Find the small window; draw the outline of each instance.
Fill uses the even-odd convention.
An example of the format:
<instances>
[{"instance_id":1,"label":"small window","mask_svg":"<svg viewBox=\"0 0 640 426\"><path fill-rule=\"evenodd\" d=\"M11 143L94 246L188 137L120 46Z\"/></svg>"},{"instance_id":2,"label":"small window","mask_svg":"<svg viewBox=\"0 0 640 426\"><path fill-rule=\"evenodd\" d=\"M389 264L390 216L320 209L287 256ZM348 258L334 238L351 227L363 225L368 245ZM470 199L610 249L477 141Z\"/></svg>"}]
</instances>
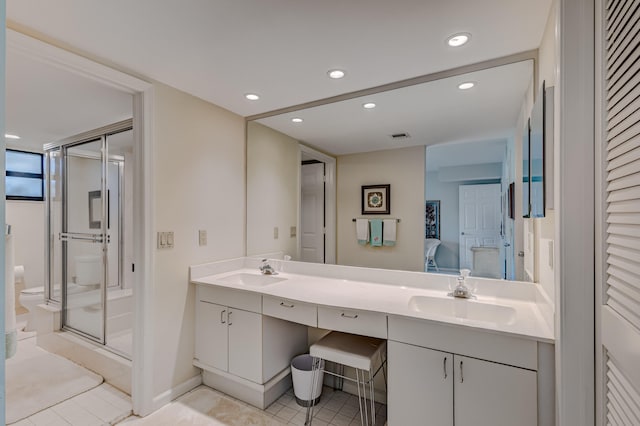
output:
<instances>
[{"instance_id":1,"label":"small window","mask_svg":"<svg viewBox=\"0 0 640 426\"><path fill-rule=\"evenodd\" d=\"M43 154L13 150L6 150L6 200L23 200L42 201L44 198L44 185Z\"/></svg>"}]
</instances>

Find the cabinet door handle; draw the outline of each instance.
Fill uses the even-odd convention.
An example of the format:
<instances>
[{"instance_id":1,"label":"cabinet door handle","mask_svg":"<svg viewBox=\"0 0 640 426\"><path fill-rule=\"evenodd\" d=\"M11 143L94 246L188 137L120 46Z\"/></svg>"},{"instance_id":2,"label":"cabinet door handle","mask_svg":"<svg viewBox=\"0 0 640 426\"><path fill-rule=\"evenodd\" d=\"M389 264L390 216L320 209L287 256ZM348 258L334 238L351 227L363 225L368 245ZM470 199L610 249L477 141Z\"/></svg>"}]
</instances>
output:
<instances>
[{"instance_id":1,"label":"cabinet door handle","mask_svg":"<svg viewBox=\"0 0 640 426\"><path fill-rule=\"evenodd\" d=\"M352 315L348 315L343 312L341 313L341 317L347 318L354 319L358 318L358 315L356 314Z\"/></svg>"},{"instance_id":2,"label":"cabinet door handle","mask_svg":"<svg viewBox=\"0 0 640 426\"><path fill-rule=\"evenodd\" d=\"M447 379L448 376L447 371L447 357L444 357L443 363L444 379Z\"/></svg>"},{"instance_id":3,"label":"cabinet door handle","mask_svg":"<svg viewBox=\"0 0 640 426\"><path fill-rule=\"evenodd\" d=\"M281 306L288 308L293 308L294 306L294 304L288 304L283 301L281 301L280 303L280 307Z\"/></svg>"},{"instance_id":4,"label":"cabinet door handle","mask_svg":"<svg viewBox=\"0 0 640 426\"><path fill-rule=\"evenodd\" d=\"M463 371L463 361L460 361L460 383L462 383L464 382Z\"/></svg>"},{"instance_id":5,"label":"cabinet door handle","mask_svg":"<svg viewBox=\"0 0 640 426\"><path fill-rule=\"evenodd\" d=\"M226 322L224 319L224 315L226 311L227 310L222 310L220 316L220 322L223 324L227 323Z\"/></svg>"},{"instance_id":6,"label":"cabinet door handle","mask_svg":"<svg viewBox=\"0 0 640 426\"><path fill-rule=\"evenodd\" d=\"M228 325L231 326L232 324L231 319L232 311L229 311L227 315Z\"/></svg>"}]
</instances>

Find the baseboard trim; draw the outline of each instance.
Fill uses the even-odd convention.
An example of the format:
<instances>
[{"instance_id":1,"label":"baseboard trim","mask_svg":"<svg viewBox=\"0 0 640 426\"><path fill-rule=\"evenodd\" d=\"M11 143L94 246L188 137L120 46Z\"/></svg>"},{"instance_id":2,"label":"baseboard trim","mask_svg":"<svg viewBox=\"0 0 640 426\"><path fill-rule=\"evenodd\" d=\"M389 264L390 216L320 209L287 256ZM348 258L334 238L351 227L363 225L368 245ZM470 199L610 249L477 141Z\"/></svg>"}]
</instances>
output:
<instances>
[{"instance_id":1,"label":"baseboard trim","mask_svg":"<svg viewBox=\"0 0 640 426\"><path fill-rule=\"evenodd\" d=\"M156 411L179 397L201 385L202 383L202 375L200 374L191 378L154 397L152 401L152 412Z\"/></svg>"}]
</instances>

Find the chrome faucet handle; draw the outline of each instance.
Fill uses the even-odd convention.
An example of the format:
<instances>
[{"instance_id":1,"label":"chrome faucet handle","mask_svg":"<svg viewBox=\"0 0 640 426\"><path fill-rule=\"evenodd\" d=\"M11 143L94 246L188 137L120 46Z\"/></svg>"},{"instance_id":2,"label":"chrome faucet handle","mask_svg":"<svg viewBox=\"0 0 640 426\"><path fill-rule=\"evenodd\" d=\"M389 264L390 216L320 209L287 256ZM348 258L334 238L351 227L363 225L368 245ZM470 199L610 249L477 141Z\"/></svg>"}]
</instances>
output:
<instances>
[{"instance_id":1,"label":"chrome faucet handle","mask_svg":"<svg viewBox=\"0 0 640 426\"><path fill-rule=\"evenodd\" d=\"M276 274L275 269L270 265L269 264L267 259L262 259L262 264L259 268L259 269L262 273L263 274L268 275L272 275Z\"/></svg>"}]
</instances>

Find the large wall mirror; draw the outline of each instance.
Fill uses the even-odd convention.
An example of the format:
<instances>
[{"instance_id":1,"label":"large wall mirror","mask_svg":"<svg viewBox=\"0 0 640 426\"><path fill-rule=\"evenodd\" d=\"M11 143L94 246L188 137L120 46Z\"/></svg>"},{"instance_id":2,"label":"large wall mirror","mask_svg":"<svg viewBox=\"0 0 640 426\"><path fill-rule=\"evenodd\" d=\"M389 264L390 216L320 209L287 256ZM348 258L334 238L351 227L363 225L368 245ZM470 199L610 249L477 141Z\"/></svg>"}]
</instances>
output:
<instances>
[{"instance_id":1,"label":"large wall mirror","mask_svg":"<svg viewBox=\"0 0 640 426\"><path fill-rule=\"evenodd\" d=\"M482 253L497 262L492 268L497 277L518 278L515 234L522 233L521 205L513 206L522 195L522 131L518 124L526 101L534 85L534 60L525 58L503 59L468 72L456 70L406 86L320 105L251 119L247 125L247 255L281 252L297 260L405 270L456 273L467 265L474 248L496 248ZM391 209L389 215L372 215L372 219L396 219L396 240L393 246L373 247L358 241L356 220L361 218L362 187L368 185L390 185ZM439 244L431 263L425 252L426 213L429 202L438 201ZM471 204L468 196L491 197L490 213L482 203ZM466 91L458 87L463 83L474 83ZM490 227L494 235L482 234Z\"/></svg>"}]
</instances>

